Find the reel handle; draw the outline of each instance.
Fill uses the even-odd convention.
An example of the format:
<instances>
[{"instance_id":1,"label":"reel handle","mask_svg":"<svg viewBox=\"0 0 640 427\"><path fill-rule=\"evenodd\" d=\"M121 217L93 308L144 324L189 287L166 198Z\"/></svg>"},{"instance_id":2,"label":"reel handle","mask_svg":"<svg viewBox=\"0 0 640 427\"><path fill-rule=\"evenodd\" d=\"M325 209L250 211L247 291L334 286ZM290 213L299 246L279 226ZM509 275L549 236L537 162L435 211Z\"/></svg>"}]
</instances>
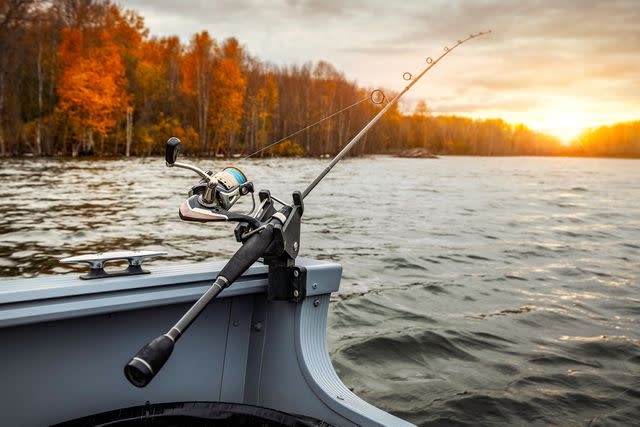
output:
<instances>
[{"instance_id":1,"label":"reel handle","mask_svg":"<svg viewBox=\"0 0 640 427\"><path fill-rule=\"evenodd\" d=\"M165 156L166 166L171 167L177 167L187 169L195 172L203 178L207 182L211 181L211 176L201 169L195 166L189 164L177 162L177 160L179 153L179 146L181 142L178 138L172 137L166 142L165 149Z\"/></svg>"},{"instance_id":2,"label":"reel handle","mask_svg":"<svg viewBox=\"0 0 640 427\"><path fill-rule=\"evenodd\" d=\"M178 138L172 137L166 142L165 153L165 158L167 165L174 165L177 160L179 152L179 145L181 142Z\"/></svg>"}]
</instances>

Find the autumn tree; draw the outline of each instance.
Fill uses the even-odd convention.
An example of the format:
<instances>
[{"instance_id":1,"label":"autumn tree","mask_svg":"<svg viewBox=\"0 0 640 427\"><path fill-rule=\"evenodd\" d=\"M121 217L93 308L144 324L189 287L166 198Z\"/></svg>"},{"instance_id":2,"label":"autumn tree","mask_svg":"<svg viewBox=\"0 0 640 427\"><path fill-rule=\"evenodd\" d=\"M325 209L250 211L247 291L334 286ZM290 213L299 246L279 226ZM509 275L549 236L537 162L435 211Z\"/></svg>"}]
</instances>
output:
<instances>
[{"instance_id":1,"label":"autumn tree","mask_svg":"<svg viewBox=\"0 0 640 427\"><path fill-rule=\"evenodd\" d=\"M576 138L575 145L581 154L595 156L632 157L637 156L640 151L640 121L634 121L602 126L586 130L580 136Z\"/></svg>"},{"instance_id":2,"label":"autumn tree","mask_svg":"<svg viewBox=\"0 0 640 427\"><path fill-rule=\"evenodd\" d=\"M203 155L207 152L208 146L208 133L211 93L211 88L213 80L214 63L217 46L206 31L194 35L192 39L189 48L182 61L182 71L183 75L182 90L193 102L195 109L197 120L197 125L200 141L200 154Z\"/></svg>"},{"instance_id":3,"label":"autumn tree","mask_svg":"<svg viewBox=\"0 0 640 427\"><path fill-rule=\"evenodd\" d=\"M278 90L273 73L266 69L264 65L255 58L248 56L245 59L245 74L247 78L246 90L243 109L244 113L241 119L241 139L243 143L243 149L246 153L255 151L256 149L264 146L271 135L273 125L272 121L278 107Z\"/></svg>"},{"instance_id":4,"label":"autumn tree","mask_svg":"<svg viewBox=\"0 0 640 427\"><path fill-rule=\"evenodd\" d=\"M254 109L255 119L255 134L257 148L265 147L270 142L269 138L273 132L275 114L279 105L279 92L275 83L273 74L267 74L255 97Z\"/></svg>"},{"instance_id":5,"label":"autumn tree","mask_svg":"<svg viewBox=\"0 0 640 427\"><path fill-rule=\"evenodd\" d=\"M66 116L76 138L76 142L73 147L73 156L77 155L82 144L83 151L93 151L93 134L96 133L102 140L116 124L116 116L122 113L128 100L125 90L125 76L124 69L117 47L112 41L106 31L100 32L95 40L87 41L82 30L74 29L64 29L62 37L62 42L58 53L61 70L61 77L57 92L60 98L59 109Z\"/></svg>"},{"instance_id":6,"label":"autumn tree","mask_svg":"<svg viewBox=\"0 0 640 427\"><path fill-rule=\"evenodd\" d=\"M0 0L0 155L53 155L61 153L158 155L162 153L163 143L170 135L183 136L183 151L189 154L212 155L249 153L302 129L279 146L260 155L317 155L336 154L383 106L365 102L372 89L361 87L327 62L275 65L248 55L235 38L218 43L206 32L197 33L185 47L177 37L151 38L142 16L107 0ZM523 125L512 125L498 119L483 120L429 113L424 102L419 102L414 112L407 112L407 105L394 105L349 154L389 153L412 147L423 147L437 154L498 155L541 155L640 156L640 137L637 122L613 125L588 131L569 146L562 145L558 139L532 130ZM311 128L306 126L352 104L358 105ZM67 150L67 140L72 142L72 150ZM387 99L393 98L393 92L387 91Z\"/></svg>"},{"instance_id":7,"label":"autumn tree","mask_svg":"<svg viewBox=\"0 0 640 427\"><path fill-rule=\"evenodd\" d=\"M223 45L221 51L221 57L214 62L210 96L210 123L213 129L215 145L214 155L223 150L227 155L231 155L231 150L236 140L242 115L246 86L246 79L242 71L242 51L236 38L229 38Z\"/></svg>"},{"instance_id":8,"label":"autumn tree","mask_svg":"<svg viewBox=\"0 0 640 427\"><path fill-rule=\"evenodd\" d=\"M12 60L23 46L24 38L36 1L14 0L0 0L0 126L0 157L7 156L10 152L5 136L6 117L14 111L14 117L20 116L19 105L14 104L14 108L8 108L11 100L16 94L13 90L20 71L20 61ZM16 124L15 119L10 121L9 125ZM11 126L15 131L18 126Z\"/></svg>"}]
</instances>

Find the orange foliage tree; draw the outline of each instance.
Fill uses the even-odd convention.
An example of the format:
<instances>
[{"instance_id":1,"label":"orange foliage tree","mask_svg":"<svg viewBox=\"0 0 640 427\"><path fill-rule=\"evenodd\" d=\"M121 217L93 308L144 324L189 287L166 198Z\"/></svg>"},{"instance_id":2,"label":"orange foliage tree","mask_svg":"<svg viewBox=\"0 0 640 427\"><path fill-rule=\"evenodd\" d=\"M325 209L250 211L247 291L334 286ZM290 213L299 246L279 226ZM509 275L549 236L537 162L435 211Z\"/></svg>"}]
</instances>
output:
<instances>
[{"instance_id":1,"label":"orange foliage tree","mask_svg":"<svg viewBox=\"0 0 640 427\"><path fill-rule=\"evenodd\" d=\"M74 156L78 154L81 144L85 151L93 151L93 133L97 134L103 139L116 123L116 116L124 111L128 98L125 89L125 71L117 47L111 40L106 30L101 32L91 44L80 29L64 29L58 54L61 71L61 75L57 90L60 99L58 108L66 118L77 140L73 147Z\"/></svg>"},{"instance_id":2,"label":"orange foliage tree","mask_svg":"<svg viewBox=\"0 0 640 427\"><path fill-rule=\"evenodd\" d=\"M210 123L214 128L215 155L222 151L229 155L238 133L240 121L243 113L243 107L246 88L246 79L241 70L242 53L238 41L231 37L224 44L222 48L222 57L216 62L212 74Z\"/></svg>"}]
</instances>

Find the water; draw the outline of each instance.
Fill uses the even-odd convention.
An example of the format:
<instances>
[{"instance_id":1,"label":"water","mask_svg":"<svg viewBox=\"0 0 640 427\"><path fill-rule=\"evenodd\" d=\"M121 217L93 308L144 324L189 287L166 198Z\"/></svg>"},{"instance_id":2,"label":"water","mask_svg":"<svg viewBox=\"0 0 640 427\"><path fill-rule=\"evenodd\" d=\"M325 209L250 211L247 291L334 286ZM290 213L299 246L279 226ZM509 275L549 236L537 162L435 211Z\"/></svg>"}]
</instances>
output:
<instances>
[{"instance_id":1,"label":"water","mask_svg":"<svg viewBox=\"0 0 640 427\"><path fill-rule=\"evenodd\" d=\"M636 424L640 416L640 160L541 158L444 158L437 160L375 157L345 160L307 199L303 228L302 255L341 262L344 267L342 288L331 305L329 339L333 363L342 380L364 399L418 424L511 424L607 425ZM57 264L58 257L114 249L167 249L171 257L154 263L178 262L227 258L238 246L231 236L232 224L192 224L179 221L176 208L196 176L186 171L165 169L161 158L124 161L4 161L0 168L0 276L11 277L68 272L71 268ZM277 196L302 187L325 165L321 160L254 160L243 164L260 188L270 188ZM224 162L199 161L200 166L223 167Z\"/></svg>"}]
</instances>

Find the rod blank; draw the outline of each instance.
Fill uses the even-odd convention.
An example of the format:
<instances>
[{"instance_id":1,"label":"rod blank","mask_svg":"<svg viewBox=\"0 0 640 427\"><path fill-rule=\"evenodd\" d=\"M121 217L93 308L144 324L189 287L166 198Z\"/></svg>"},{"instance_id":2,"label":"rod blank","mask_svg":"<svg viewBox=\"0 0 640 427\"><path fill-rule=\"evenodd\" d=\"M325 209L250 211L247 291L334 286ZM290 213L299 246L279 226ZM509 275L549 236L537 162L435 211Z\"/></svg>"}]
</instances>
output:
<instances>
[{"instance_id":1,"label":"rod blank","mask_svg":"<svg viewBox=\"0 0 640 427\"><path fill-rule=\"evenodd\" d=\"M394 104L398 102L401 97L407 92L433 67L443 58L459 46L469 40L490 33L491 31L481 32L469 35L467 38L458 41L452 48L445 47L444 52L436 59L431 61L427 60L428 66L417 76L411 79L409 84L398 94L380 111L376 115L334 158L327 166L308 186L302 193L303 200L342 158L347 154L350 150L367 132Z\"/></svg>"}]
</instances>

